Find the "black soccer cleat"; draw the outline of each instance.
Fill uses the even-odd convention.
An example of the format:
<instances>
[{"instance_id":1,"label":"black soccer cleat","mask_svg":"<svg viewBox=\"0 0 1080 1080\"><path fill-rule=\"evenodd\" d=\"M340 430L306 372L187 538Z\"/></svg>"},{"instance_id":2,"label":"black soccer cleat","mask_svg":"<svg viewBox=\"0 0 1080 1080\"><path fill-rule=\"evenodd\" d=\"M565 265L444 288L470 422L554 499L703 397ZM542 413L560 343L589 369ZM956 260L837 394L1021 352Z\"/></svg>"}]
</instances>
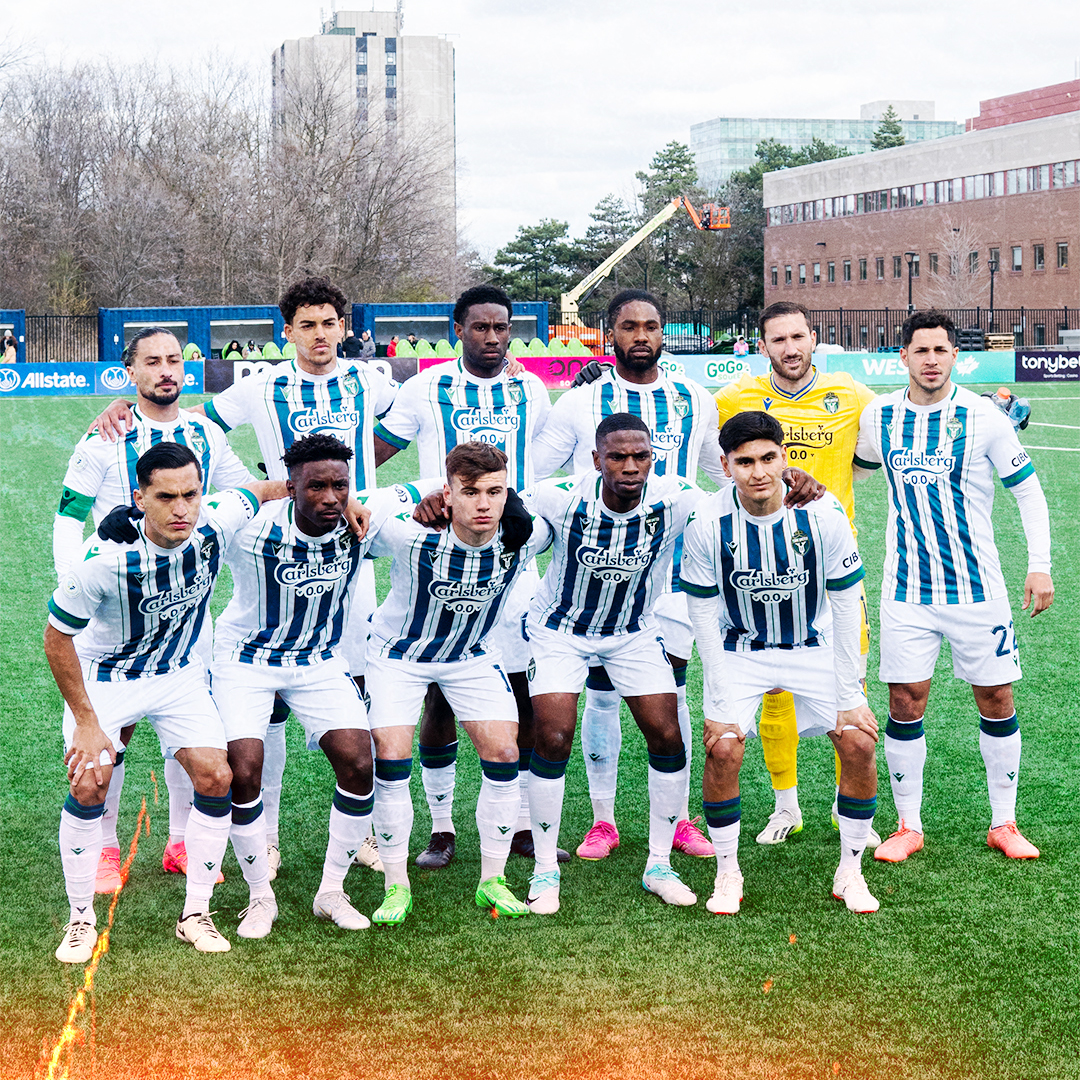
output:
<instances>
[{"instance_id":1,"label":"black soccer cleat","mask_svg":"<svg viewBox=\"0 0 1080 1080\"><path fill-rule=\"evenodd\" d=\"M416 857L415 864L420 867L428 869L437 869L446 867L454 857L455 851L455 834L450 832L433 832L426 849Z\"/></svg>"},{"instance_id":2,"label":"black soccer cleat","mask_svg":"<svg viewBox=\"0 0 1080 1080\"><path fill-rule=\"evenodd\" d=\"M514 835L509 852L530 859L535 859L535 850L531 830L519 830ZM570 853L563 849L557 848L557 862L562 863L570 862Z\"/></svg>"}]
</instances>

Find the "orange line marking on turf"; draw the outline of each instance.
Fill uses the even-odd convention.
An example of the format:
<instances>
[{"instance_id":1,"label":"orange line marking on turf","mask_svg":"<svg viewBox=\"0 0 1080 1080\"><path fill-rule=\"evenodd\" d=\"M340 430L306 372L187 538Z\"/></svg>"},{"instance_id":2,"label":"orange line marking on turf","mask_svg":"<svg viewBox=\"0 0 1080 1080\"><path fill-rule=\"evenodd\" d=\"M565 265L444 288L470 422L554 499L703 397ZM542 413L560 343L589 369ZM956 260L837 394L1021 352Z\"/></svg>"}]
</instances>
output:
<instances>
[{"instance_id":1,"label":"orange line marking on turf","mask_svg":"<svg viewBox=\"0 0 1080 1080\"><path fill-rule=\"evenodd\" d=\"M763 985L762 989L763 993L768 994L773 986L773 981L769 978Z\"/></svg>"},{"instance_id":2,"label":"orange line marking on turf","mask_svg":"<svg viewBox=\"0 0 1080 1080\"><path fill-rule=\"evenodd\" d=\"M796 934L790 934L789 939L789 944L795 944L797 940Z\"/></svg>"},{"instance_id":3,"label":"orange line marking on turf","mask_svg":"<svg viewBox=\"0 0 1080 1080\"><path fill-rule=\"evenodd\" d=\"M154 802L155 806L158 805L159 800L158 783L154 770L151 768L150 775L154 788Z\"/></svg>"},{"instance_id":4,"label":"orange line marking on turf","mask_svg":"<svg viewBox=\"0 0 1080 1080\"><path fill-rule=\"evenodd\" d=\"M84 1043L84 1033L76 1023L77 1018L85 1011L87 994L91 996L90 1042L92 1055L95 1043L96 1027L96 1010L94 1006L93 986L95 973L102 958L108 951L110 934L119 897L126 883L144 825L148 836L150 832L150 821L144 796L127 858L120 869L121 883L114 892L110 903L106 928L98 939L89 962L84 970L83 985L75 994L70 1003L65 1024L51 1054L48 1065L47 1080L67 1080L74 1055L74 1045Z\"/></svg>"}]
</instances>

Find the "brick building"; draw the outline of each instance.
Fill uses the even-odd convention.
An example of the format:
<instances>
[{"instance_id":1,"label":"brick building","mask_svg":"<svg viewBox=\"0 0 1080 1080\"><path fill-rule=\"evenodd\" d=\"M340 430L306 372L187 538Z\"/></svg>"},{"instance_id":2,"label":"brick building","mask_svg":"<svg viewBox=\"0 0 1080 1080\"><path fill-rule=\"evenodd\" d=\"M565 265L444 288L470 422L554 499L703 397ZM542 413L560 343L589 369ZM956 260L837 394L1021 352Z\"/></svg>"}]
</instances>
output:
<instances>
[{"instance_id":1,"label":"brick building","mask_svg":"<svg viewBox=\"0 0 1080 1080\"><path fill-rule=\"evenodd\" d=\"M994 301L996 308L1047 308L1080 306L1080 86L1080 82L981 103L981 111L965 134L765 174L765 303L791 298L812 308L907 308L910 255L912 300L915 306L988 306L989 262L995 259ZM956 302L941 299L949 289Z\"/></svg>"}]
</instances>

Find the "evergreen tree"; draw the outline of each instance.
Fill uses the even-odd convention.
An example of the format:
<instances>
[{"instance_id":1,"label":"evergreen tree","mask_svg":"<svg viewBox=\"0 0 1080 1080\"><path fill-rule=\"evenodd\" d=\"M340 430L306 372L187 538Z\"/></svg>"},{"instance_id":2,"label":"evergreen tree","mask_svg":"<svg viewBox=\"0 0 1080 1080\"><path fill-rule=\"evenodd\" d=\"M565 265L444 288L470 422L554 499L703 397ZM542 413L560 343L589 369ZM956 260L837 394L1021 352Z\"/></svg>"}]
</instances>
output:
<instances>
[{"instance_id":1,"label":"evergreen tree","mask_svg":"<svg viewBox=\"0 0 1080 1080\"><path fill-rule=\"evenodd\" d=\"M519 226L516 238L497 252L491 265L484 267L484 271L491 283L505 290L513 300L536 300L550 302L553 312L559 311L561 294L569 289L574 282L575 250L568 241L569 224L552 219L542 219L537 226Z\"/></svg>"},{"instance_id":2,"label":"evergreen tree","mask_svg":"<svg viewBox=\"0 0 1080 1080\"><path fill-rule=\"evenodd\" d=\"M872 150L879 150L906 145L903 132L901 120L890 103L882 117L880 123L875 131L871 141Z\"/></svg>"}]
</instances>

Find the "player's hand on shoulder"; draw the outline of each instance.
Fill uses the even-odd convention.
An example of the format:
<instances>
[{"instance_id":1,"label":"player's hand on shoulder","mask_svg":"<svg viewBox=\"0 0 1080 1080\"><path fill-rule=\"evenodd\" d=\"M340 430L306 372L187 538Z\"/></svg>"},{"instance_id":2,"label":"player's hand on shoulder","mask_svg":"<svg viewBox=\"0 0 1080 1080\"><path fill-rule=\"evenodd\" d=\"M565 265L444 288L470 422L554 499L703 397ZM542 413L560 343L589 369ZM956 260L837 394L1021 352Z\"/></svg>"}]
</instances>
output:
<instances>
[{"instance_id":1,"label":"player's hand on shoulder","mask_svg":"<svg viewBox=\"0 0 1080 1080\"><path fill-rule=\"evenodd\" d=\"M501 521L501 536L503 547L508 550L518 551L530 540L533 530L533 519L515 489L508 487L506 500Z\"/></svg>"},{"instance_id":2,"label":"player's hand on shoulder","mask_svg":"<svg viewBox=\"0 0 1080 1080\"><path fill-rule=\"evenodd\" d=\"M139 533L135 523L143 518L144 512L131 505L122 505L114 508L102 520L97 529L97 534L101 539L126 544L135 543L139 537Z\"/></svg>"},{"instance_id":3,"label":"player's hand on shoulder","mask_svg":"<svg viewBox=\"0 0 1080 1080\"><path fill-rule=\"evenodd\" d=\"M1028 610L1030 605L1030 616L1032 617L1049 608L1054 600L1054 586L1050 575L1042 572L1032 572L1027 575L1025 580L1023 610Z\"/></svg>"},{"instance_id":4,"label":"player's hand on shoulder","mask_svg":"<svg viewBox=\"0 0 1080 1080\"><path fill-rule=\"evenodd\" d=\"M525 373L527 369L523 363L515 357L510 356L506 357L505 374L512 378L516 378Z\"/></svg>"},{"instance_id":5,"label":"player's hand on shoulder","mask_svg":"<svg viewBox=\"0 0 1080 1080\"><path fill-rule=\"evenodd\" d=\"M571 387L577 387L590 384L601 378L607 370L610 370L611 365L601 363L594 359L582 367L574 377L571 383Z\"/></svg>"},{"instance_id":6,"label":"player's hand on shoulder","mask_svg":"<svg viewBox=\"0 0 1080 1080\"><path fill-rule=\"evenodd\" d=\"M800 508L823 497L827 490L824 484L818 481L810 474L796 467L788 466L783 471L783 479L789 490L784 499L784 505L789 508Z\"/></svg>"},{"instance_id":7,"label":"player's hand on shoulder","mask_svg":"<svg viewBox=\"0 0 1080 1080\"><path fill-rule=\"evenodd\" d=\"M130 403L123 399L116 399L108 405L104 411L93 420L86 433L92 433L96 429L99 435L104 441L115 442L122 438L134 425L133 415Z\"/></svg>"},{"instance_id":8,"label":"player's hand on shoulder","mask_svg":"<svg viewBox=\"0 0 1080 1080\"><path fill-rule=\"evenodd\" d=\"M855 728L871 736L876 743L879 735L877 720L869 706L865 702L855 708L847 710L839 710L837 716L837 725L834 733L838 736L842 737L844 729Z\"/></svg>"},{"instance_id":9,"label":"player's hand on shoulder","mask_svg":"<svg viewBox=\"0 0 1080 1080\"><path fill-rule=\"evenodd\" d=\"M363 540L367 533L372 515L370 509L355 498L350 498L344 512L344 516L350 530L358 540Z\"/></svg>"},{"instance_id":10,"label":"player's hand on shoulder","mask_svg":"<svg viewBox=\"0 0 1080 1080\"><path fill-rule=\"evenodd\" d=\"M440 530L446 528L450 520L450 508L446 505L442 489L438 489L425 496L415 508L412 516L417 523L431 529Z\"/></svg>"}]
</instances>

